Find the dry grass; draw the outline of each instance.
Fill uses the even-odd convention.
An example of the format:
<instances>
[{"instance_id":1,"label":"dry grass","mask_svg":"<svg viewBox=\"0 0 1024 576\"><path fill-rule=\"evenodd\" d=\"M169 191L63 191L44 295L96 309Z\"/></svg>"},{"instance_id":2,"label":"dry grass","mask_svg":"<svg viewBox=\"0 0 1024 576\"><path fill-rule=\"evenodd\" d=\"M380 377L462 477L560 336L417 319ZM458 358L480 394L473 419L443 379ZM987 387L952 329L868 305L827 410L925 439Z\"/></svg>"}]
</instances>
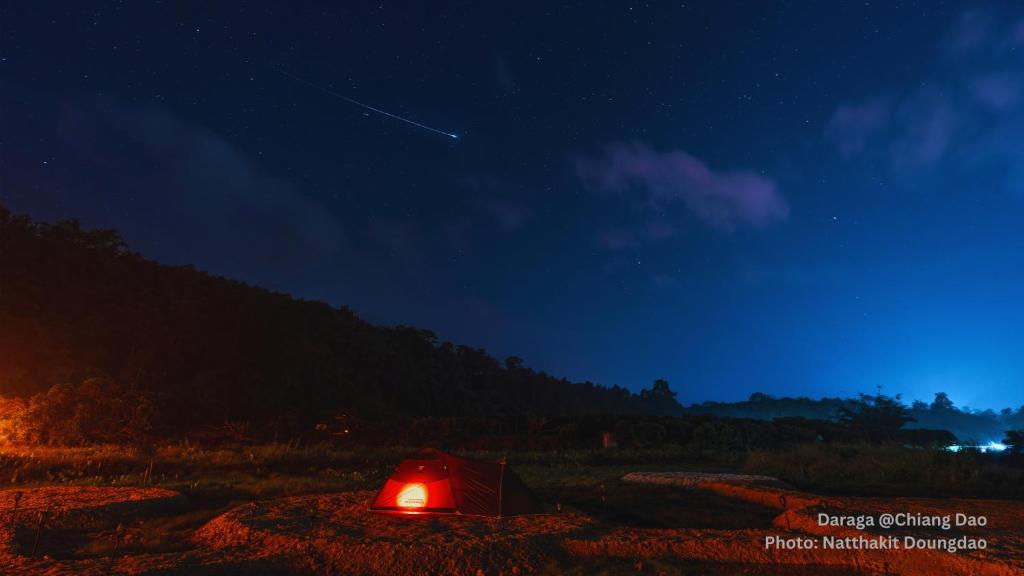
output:
<instances>
[{"instance_id":1,"label":"dry grass","mask_svg":"<svg viewBox=\"0 0 1024 576\"><path fill-rule=\"evenodd\" d=\"M786 452L723 453L697 457L675 446L644 449L515 452L508 455L510 463L532 487L555 496L564 490L594 487L632 471L665 469L764 474L782 479L800 488L818 492L854 495L935 496L1024 498L1024 469L998 463L992 455L886 446L805 445ZM69 448L37 446L0 445L0 487L48 485L136 486L163 486L204 498L238 500L375 488L413 447L344 447L327 443L299 446L283 443L222 446L203 446L182 442L145 449L117 444ZM473 452L466 455L495 460L506 455L498 452Z\"/></svg>"},{"instance_id":2,"label":"dry grass","mask_svg":"<svg viewBox=\"0 0 1024 576\"><path fill-rule=\"evenodd\" d=\"M999 463L999 456L972 451L951 452L943 450L909 448L893 445L822 445L808 444L783 452L756 451L750 454L741 469L744 473L774 476L801 488L817 492L851 495L1003 498L1024 499L1024 468Z\"/></svg>"}]
</instances>

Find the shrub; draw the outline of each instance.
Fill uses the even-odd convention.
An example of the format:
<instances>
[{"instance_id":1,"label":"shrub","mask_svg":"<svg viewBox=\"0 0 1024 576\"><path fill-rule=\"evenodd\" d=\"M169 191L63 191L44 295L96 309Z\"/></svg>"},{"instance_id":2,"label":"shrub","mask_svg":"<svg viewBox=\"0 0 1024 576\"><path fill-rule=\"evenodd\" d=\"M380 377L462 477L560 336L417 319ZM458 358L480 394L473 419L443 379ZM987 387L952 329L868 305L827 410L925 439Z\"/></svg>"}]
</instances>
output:
<instances>
[{"instance_id":1,"label":"shrub","mask_svg":"<svg viewBox=\"0 0 1024 576\"><path fill-rule=\"evenodd\" d=\"M639 447L648 447L657 445L663 442L667 434L666 428L660 424L655 422L641 421L632 424L629 429L629 434L632 446Z\"/></svg>"},{"instance_id":2,"label":"shrub","mask_svg":"<svg viewBox=\"0 0 1024 576\"><path fill-rule=\"evenodd\" d=\"M126 389L107 377L92 377L77 385L59 384L42 393L32 396L28 401L23 420L23 441L52 445L79 445L91 443L118 442L137 442L147 438L152 428L153 406L143 394Z\"/></svg>"},{"instance_id":3,"label":"shrub","mask_svg":"<svg viewBox=\"0 0 1024 576\"><path fill-rule=\"evenodd\" d=\"M19 398L8 398L0 396L0 444L11 443L19 443L25 441L26 425L26 404L24 400Z\"/></svg>"}]
</instances>

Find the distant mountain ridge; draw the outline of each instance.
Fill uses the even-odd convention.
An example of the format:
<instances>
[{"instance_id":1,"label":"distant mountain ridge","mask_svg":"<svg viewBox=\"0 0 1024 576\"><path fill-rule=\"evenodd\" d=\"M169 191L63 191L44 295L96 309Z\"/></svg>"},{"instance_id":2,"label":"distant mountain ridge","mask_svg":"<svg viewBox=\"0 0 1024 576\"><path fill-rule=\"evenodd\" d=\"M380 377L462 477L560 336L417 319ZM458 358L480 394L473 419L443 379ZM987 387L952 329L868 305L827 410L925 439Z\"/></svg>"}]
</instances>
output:
<instances>
[{"instance_id":1,"label":"distant mountain ridge","mask_svg":"<svg viewBox=\"0 0 1024 576\"><path fill-rule=\"evenodd\" d=\"M1024 429L1024 405L1015 410L1008 408L998 413L991 410L981 411L971 411L956 408L945 393L937 392L933 403L915 402L908 408L908 415L915 420L908 423L905 428L948 430L965 442L985 443L1002 439L1006 430ZM842 408L852 409L857 401L853 399L831 398L812 399L805 397L776 397L762 393L753 393L747 401L729 402L706 402L685 407L683 412L691 414L709 414L722 417L765 419L796 417L825 420L836 420Z\"/></svg>"}]
</instances>

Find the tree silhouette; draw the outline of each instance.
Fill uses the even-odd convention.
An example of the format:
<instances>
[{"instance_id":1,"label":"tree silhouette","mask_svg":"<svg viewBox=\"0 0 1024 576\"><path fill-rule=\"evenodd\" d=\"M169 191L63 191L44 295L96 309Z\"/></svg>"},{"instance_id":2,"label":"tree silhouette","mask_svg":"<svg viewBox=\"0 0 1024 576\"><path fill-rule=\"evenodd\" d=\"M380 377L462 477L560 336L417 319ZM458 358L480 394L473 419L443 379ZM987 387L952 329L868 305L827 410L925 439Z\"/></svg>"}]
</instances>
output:
<instances>
[{"instance_id":1,"label":"tree silhouette","mask_svg":"<svg viewBox=\"0 0 1024 576\"><path fill-rule=\"evenodd\" d=\"M931 404L931 409L937 411L951 411L955 409L955 405L945 392L939 392L935 394L933 402Z\"/></svg>"},{"instance_id":2,"label":"tree silhouette","mask_svg":"<svg viewBox=\"0 0 1024 576\"><path fill-rule=\"evenodd\" d=\"M880 392L873 396L861 394L852 407L844 407L839 410L839 421L851 430L866 439L874 441L887 440L894 440L897 436L899 430L907 423L915 420L908 415L906 406L902 405L900 394L893 397L885 396Z\"/></svg>"},{"instance_id":3,"label":"tree silhouette","mask_svg":"<svg viewBox=\"0 0 1024 576\"><path fill-rule=\"evenodd\" d=\"M1005 432L1005 436L1002 440L1003 444L1007 445L1007 450L1010 454L1017 455L1024 454L1024 430L1010 430Z\"/></svg>"},{"instance_id":4,"label":"tree silhouette","mask_svg":"<svg viewBox=\"0 0 1024 576\"><path fill-rule=\"evenodd\" d=\"M650 389L641 390L641 397L660 400L672 400L676 397L676 392L671 390L669 382L664 379L656 379L653 383Z\"/></svg>"}]
</instances>

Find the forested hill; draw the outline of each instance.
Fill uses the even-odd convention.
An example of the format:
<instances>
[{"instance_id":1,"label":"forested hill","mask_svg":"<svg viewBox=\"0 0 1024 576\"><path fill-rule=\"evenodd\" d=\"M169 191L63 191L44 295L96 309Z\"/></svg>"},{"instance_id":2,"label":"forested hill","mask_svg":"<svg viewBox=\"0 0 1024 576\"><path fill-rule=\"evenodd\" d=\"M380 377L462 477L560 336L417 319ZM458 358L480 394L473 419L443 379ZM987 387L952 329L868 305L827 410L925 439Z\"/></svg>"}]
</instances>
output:
<instances>
[{"instance_id":1,"label":"forested hill","mask_svg":"<svg viewBox=\"0 0 1024 576\"><path fill-rule=\"evenodd\" d=\"M500 362L479 349L438 341L430 331L406 327L382 328L363 321L348 308L301 300L195 270L158 264L129 251L116 232L108 230L85 231L74 220L45 225L0 209L0 395L25 396L99 377L116 388L143 394L164 424L184 425L283 417L304 423L339 413L439 416L562 415L597 413L671 414L681 409L664 385L639 396L619 387L574 383L526 368L516 357Z\"/></svg>"}]
</instances>

